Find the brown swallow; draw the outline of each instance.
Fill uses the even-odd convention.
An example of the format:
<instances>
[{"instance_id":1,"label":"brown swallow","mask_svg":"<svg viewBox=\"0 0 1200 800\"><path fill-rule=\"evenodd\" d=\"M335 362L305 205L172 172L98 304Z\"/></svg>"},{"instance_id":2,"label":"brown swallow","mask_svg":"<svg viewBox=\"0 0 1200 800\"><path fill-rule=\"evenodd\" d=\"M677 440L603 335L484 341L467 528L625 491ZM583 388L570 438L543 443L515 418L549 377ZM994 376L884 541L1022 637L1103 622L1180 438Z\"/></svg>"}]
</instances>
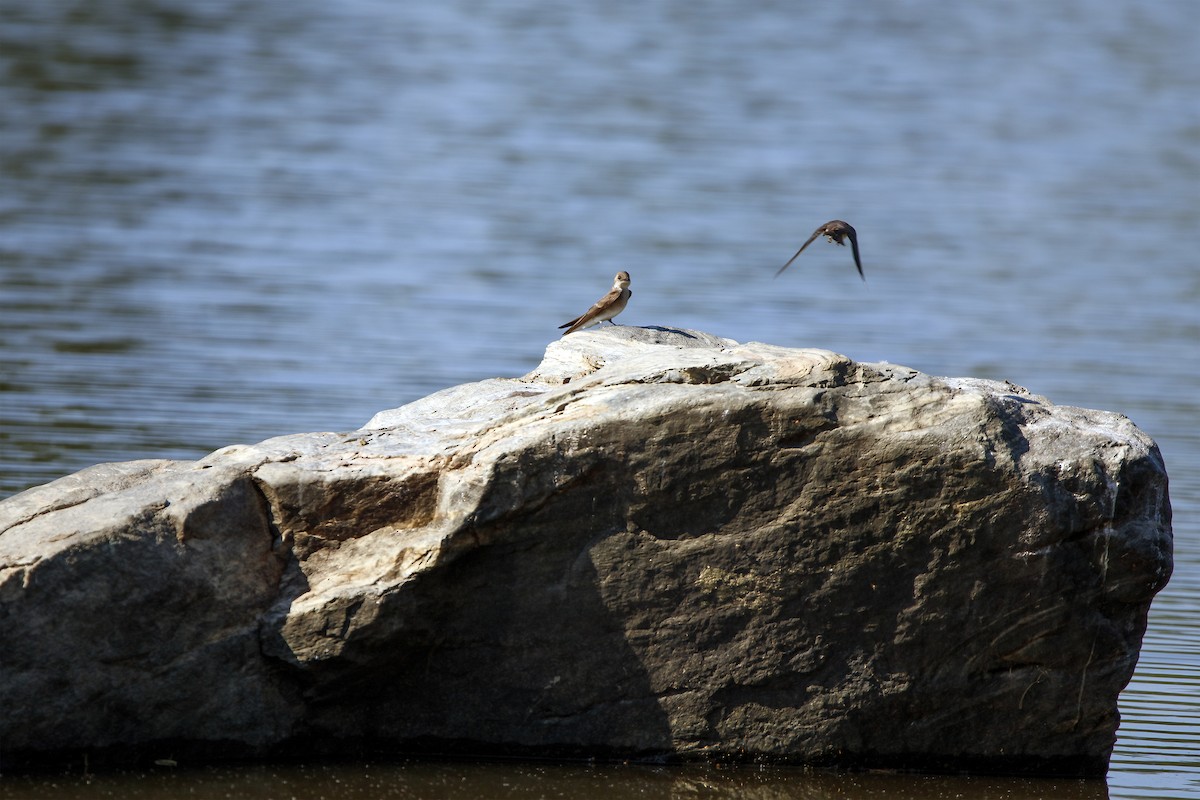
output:
<instances>
[{"instance_id":1,"label":"brown swallow","mask_svg":"<svg viewBox=\"0 0 1200 800\"><path fill-rule=\"evenodd\" d=\"M844 240L848 238L851 245L853 257L860 277L865 281L859 253L856 231L852 226L842 220L831 220L818 228L783 267L776 273L776 277L784 271L800 254L805 248L820 236L823 235L831 242L841 245L845 244Z\"/></svg>"},{"instance_id":2,"label":"brown swallow","mask_svg":"<svg viewBox=\"0 0 1200 800\"><path fill-rule=\"evenodd\" d=\"M598 324L603 321L608 321L613 324L612 319L624 310L632 293L629 288L630 282L630 276L628 272L623 271L616 273L613 285L609 292L582 315L558 327L567 329L564 335Z\"/></svg>"}]
</instances>

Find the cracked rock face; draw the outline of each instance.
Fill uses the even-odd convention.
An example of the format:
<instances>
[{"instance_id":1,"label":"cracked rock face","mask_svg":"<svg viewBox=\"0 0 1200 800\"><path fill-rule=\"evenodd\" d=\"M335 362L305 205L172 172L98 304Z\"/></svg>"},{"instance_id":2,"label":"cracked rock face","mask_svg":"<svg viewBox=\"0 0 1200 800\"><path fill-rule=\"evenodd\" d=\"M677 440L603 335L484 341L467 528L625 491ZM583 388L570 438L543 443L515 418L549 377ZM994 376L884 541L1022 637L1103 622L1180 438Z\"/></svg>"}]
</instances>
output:
<instances>
[{"instance_id":1,"label":"cracked rock face","mask_svg":"<svg viewBox=\"0 0 1200 800\"><path fill-rule=\"evenodd\" d=\"M838 766L1103 774L1115 739L1118 693L1132 676L1151 600L1171 574L1171 534L1166 472L1155 444L1120 414L1058 406L1007 383L933 377L889 364L861 364L827 351L737 343L696 332L621 326L574 334L550 345L543 363L529 376L459 386L378 415L359 431L294 435L222 450L196 462L143 461L94 467L0 502L0 738L8 765L49 761L82 751L133 757L415 752L773 760Z\"/></svg>"}]
</instances>

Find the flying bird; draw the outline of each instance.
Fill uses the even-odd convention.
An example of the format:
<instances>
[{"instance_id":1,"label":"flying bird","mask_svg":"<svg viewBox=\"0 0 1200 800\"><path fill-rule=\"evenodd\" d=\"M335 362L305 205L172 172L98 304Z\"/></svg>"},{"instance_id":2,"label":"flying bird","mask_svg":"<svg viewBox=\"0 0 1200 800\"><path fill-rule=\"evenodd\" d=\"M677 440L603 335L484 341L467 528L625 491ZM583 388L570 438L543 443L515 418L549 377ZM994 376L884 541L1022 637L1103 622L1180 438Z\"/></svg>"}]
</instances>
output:
<instances>
[{"instance_id":1,"label":"flying bird","mask_svg":"<svg viewBox=\"0 0 1200 800\"><path fill-rule=\"evenodd\" d=\"M841 245L845 245L845 239L849 239L854 260L860 277L865 281L859 253L856 231L850 224L840 220L832 220L820 226L800 248L793 257L778 270L776 277L784 271L800 254L805 248L820 236L823 235L831 242Z\"/></svg>"},{"instance_id":2,"label":"flying bird","mask_svg":"<svg viewBox=\"0 0 1200 800\"><path fill-rule=\"evenodd\" d=\"M630 282L630 276L628 272L622 271L615 275L613 285L609 292L580 316L558 327L567 329L563 336L597 324L603 321L608 321L613 325L612 318L624 310L632 293L629 288Z\"/></svg>"}]
</instances>

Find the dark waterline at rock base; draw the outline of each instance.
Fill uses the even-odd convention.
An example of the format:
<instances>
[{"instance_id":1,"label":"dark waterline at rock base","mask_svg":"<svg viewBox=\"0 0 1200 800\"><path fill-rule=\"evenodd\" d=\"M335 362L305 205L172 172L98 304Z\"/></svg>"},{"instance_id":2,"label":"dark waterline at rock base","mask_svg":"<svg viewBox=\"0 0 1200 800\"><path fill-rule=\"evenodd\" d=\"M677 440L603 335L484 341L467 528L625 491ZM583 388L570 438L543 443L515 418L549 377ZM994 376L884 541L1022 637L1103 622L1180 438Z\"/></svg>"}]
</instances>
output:
<instances>
[{"instance_id":1,"label":"dark waterline at rock base","mask_svg":"<svg viewBox=\"0 0 1200 800\"><path fill-rule=\"evenodd\" d=\"M907 757L890 754L841 754L822 759L797 760L778 757L730 755L718 758L698 758L663 752L633 753L602 748L523 747L465 740L422 740L391 744L374 740L303 738L256 749L240 742L201 742L187 739L45 753L25 752L0 758L0 775L83 775L135 770L186 769L215 766L376 764L381 766L414 763L543 763L567 766L601 765L682 768L707 765L718 768L759 767L797 769L805 773L884 773L926 775L1103 779L1108 769L1107 758L1081 756L1047 759L1033 756L995 757Z\"/></svg>"}]
</instances>

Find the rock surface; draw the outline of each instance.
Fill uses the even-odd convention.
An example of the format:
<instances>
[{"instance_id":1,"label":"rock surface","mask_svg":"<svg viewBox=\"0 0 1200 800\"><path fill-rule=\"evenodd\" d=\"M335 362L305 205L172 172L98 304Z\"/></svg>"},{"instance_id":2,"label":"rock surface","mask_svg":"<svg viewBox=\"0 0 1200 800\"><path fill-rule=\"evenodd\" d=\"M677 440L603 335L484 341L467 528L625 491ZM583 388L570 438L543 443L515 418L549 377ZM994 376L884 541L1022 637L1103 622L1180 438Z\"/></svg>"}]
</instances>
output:
<instances>
[{"instance_id":1,"label":"rock surface","mask_svg":"<svg viewBox=\"0 0 1200 800\"><path fill-rule=\"evenodd\" d=\"M737 343L697 332L617 326L575 334L549 345L544 362L529 376L458 386L377 416L358 432L300 434L221 450L197 462L149 461L100 465L0 502L0 768L54 762L85 752L125 759L415 752L653 758L762 759L833 766L1103 774L1118 725L1117 696L1133 673L1152 598L1170 576L1172 546L1166 472L1154 443L1120 414L1058 406L1007 383L932 377L894 365L857 363L831 352Z\"/></svg>"}]
</instances>

